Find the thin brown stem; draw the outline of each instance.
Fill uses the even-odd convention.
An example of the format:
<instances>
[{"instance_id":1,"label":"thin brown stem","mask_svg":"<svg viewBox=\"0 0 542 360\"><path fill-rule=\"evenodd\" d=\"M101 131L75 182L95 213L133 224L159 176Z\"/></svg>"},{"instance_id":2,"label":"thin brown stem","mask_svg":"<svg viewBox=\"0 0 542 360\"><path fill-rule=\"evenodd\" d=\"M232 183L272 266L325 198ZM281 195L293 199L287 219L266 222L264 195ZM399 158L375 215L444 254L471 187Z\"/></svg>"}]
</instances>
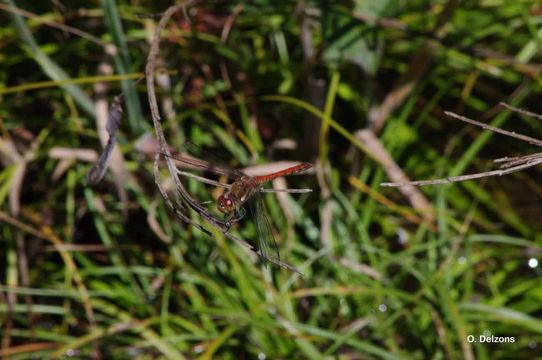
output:
<instances>
[{"instance_id":1,"label":"thin brown stem","mask_svg":"<svg viewBox=\"0 0 542 360\"><path fill-rule=\"evenodd\" d=\"M379 184L383 187L387 187L416 186L422 186L442 184L457 182L495 176L501 176L526 169L537 165L542 163L542 156L540 158L534 161L530 161L524 164L512 167L506 169L496 170L485 172L467 175L450 177L446 178L430 180L414 181L411 182L397 183L386 182Z\"/></svg>"},{"instance_id":2,"label":"thin brown stem","mask_svg":"<svg viewBox=\"0 0 542 360\"><path fill-rule=\"evenodd\" d=\"M514 138L542 147L542 141L531 137L506 130L492 126L488 124L477 121L448 111L444 111L445 114L456 119L475 125L487 130Z\"/></svg>"}]
</instances>

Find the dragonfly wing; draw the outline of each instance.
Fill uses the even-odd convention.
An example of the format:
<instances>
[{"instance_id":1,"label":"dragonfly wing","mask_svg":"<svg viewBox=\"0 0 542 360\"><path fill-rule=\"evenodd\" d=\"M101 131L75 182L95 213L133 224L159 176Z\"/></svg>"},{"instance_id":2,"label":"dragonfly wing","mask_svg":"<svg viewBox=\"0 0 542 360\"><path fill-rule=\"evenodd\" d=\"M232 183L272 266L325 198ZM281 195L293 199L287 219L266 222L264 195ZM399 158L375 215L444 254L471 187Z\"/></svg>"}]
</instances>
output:
<instances>
[{"instance_id":1,"label":"dragonfly wing","mask_svg":"<svg viewBox=\"0 0 542 360\"><path fill-rule=\"evenodd\" d=\"M190 155L197 158L201 158L206 159L212 168L217 168L221 170L227 172L228 177L235 178L240 177L244 175L240 170L232 168L228 164L228 159L221 153L216 149L203 148L195 144L189 140L185 140L184 147Z\"/></svg>"},{"instance_id":2,"label":"dragonfly wing","mask_svg":"<svg viewBox=\"0 0 542 360\"><path fill-rule=\"evenodd\" d=\"M259 193L256 192L248 202L249 208L257 228L258 238L258 247L260 252L260 256L267 261L280 260L280 256L276 242L268 216L267 216L264 204Z\"/></svg>"},{"instance_id":3,"label":"dragonfly wing","mask_svg":"<svg viewBox=\"0 0 542 360\"><path fill-rule=\"evenodd\" d=\"M180 155L175 155L177 156L162 154L165 156L167 156L184 164L191 168L195 168L200 170L212 172L219 175L224 175L230 177L236 177L235 171L224 166L217 165L213 163L198 159L190 156Z\"/></svg>"}]
</instances>

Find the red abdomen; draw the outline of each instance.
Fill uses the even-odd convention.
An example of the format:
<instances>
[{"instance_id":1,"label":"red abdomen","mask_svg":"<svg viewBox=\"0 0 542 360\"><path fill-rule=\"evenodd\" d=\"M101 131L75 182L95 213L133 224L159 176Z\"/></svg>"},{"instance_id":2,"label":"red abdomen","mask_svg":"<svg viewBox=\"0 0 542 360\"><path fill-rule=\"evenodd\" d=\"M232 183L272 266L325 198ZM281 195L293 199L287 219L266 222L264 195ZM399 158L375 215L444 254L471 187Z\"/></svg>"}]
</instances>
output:
<instances>
[{"instance_id":1,"label":"red abdomen","mask_svg":"<svg viewBox=\"0 0 542 360\"><path fill-rule=\"evenodd\" d=\"M266 175L259 176L255 176L254 178L258 184L265 182L270 181L279 177L288 175L304 171L311 168L313 164L307 163L301 163L301 164L273 173Z\"/></svg>"}]
</instances>

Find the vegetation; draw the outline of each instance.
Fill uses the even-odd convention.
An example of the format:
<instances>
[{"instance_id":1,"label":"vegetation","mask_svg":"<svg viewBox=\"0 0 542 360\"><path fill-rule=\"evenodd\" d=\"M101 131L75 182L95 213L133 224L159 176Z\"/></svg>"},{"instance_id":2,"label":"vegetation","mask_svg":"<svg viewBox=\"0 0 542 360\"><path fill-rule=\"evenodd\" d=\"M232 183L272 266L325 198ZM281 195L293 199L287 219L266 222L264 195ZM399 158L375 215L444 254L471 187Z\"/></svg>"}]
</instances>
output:
<instances>
[{"instance_id":1,"label":"vegetation","mask_svg":"<svg viewBox=\"0 0 542 360\"><path fill-rule=\"evenodd\" d=\"M505 176L401 191L379 183L401 180L401 172L411 180L456 176L498 168L492 159L537 153L533 144L489 132L444 115L449 111L535 138L542 132L541 120L499 107L499 101L540 113L542 4L536 1L379 1L315 2L311 1L195 2L173 16L162 33L156 87L164 131L172 151L184 149L186 141L215 149L238 169L259 165L277 168L279 160L308 161L317 165L314 171L272 186L313 189L312 193L263 195L283 261L295 266L303 275L263 262L192 211L185 211L192 221L204 226L211 235L175 218L155 185L153 163L157 145L144 81L133 81L143 76L154 31L169 1L38 2L3 0L0 6L0 352L3 358L206 359L462 359L536 358L542 349L542 289L540 261L542 248L540 168L533 168ZM121 93L124 110L111 162L103 180L93 186L85 179L107 139L106 118L114 98ZM189 178L182 178L189 193L201 202L216 200L221 190ZM246 217L228 232L256 246L258 237L255 225ZM174 195L166 168L161 168L162 184ZM480 342L481 335L491 338L507 342Z\"/></svg>"}]
</instances>

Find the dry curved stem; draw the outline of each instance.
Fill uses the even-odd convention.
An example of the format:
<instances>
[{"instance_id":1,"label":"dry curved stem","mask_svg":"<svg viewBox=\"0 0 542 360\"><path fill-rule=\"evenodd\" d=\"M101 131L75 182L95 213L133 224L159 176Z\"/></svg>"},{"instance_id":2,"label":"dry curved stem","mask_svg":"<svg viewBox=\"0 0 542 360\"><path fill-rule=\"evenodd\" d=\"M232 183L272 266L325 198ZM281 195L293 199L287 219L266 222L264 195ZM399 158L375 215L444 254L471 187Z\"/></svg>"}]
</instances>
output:
<instances>
[{"instance_id":1,"label":"dry curved stem","mask_svg":"<svg viewBox=\"0 0 542 360\"><path fill-rule=\"evenodd\" d=\"M489 177L496 176L501 176L527 169L542 163L542 152L518 157L507 157L493 160L496 163L500 163L500 169L473 174L438 179L407 182L387 182L379 184L383 187L421 186L434 185L450 183ZM531 137L502 129L447 111L444 113L449 116L465 122L471 124L475 125L487 130L521 140L534 145L542 147L542 141ZM500 104L513 111L530 116L540 117L540 115L529 112L525 110L513 107L504 103Z\"/></svg>"},{"instance_id":2,"label":"dry curved stem","mask_svg":"<svg viewBox=\"0 0 542 360\"><path fill-rule=\"evenodd\" d=\"M225 237L254 252L264 259L274 264L300 274L302 273L294 267L275 258L270 256L265 256L262 252L246 242L228 232L229 228L227 223L216 218L211 214L197 201L192 197L184 187L178 176L177 170L171 155L161 124L161 117L159 112L155 89L155 72L157 57L159 52L160 36L162 31L172 15L179 11L185 11L186 7L191 6L198 1L188 0L180 4L169 7L164 13L159 22L154 34L146 65L146 75L148 98L153 124L159 147L154 163L154 168L155 182L168 207L173 211L178 218L187 223L191 224L205 233L211 235L210 231L205 228L201 225L191 220L184 212L188 210L187 206L195 211L211 225L220 231ZM175 185L175 202L171 201L166 192L161 185L159 174L159 161L161 153L163 155L170 175Z\"/></svg>"}]
</instances>

